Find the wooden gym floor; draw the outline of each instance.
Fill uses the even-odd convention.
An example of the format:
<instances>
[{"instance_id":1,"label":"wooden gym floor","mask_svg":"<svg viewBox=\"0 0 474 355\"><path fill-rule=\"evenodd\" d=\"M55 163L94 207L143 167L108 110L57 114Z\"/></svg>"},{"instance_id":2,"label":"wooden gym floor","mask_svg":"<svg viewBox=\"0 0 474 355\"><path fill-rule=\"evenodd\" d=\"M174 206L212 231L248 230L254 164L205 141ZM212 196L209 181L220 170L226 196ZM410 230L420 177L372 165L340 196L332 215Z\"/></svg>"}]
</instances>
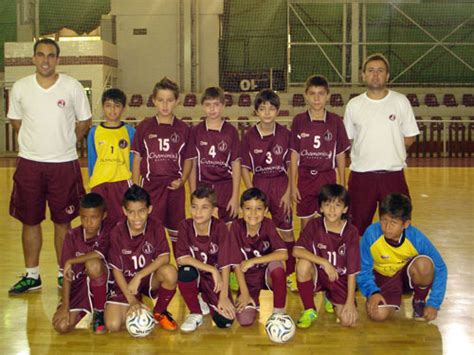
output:
<instances>
[{"instance_id":1,"label":"wooden gym floor","mask_svg":"<svg viewBox=\"0 0 474 355\"><path fill-rule=\"evenodd\" d=\"M205 324L193 334L170 333L158 328L146 339L133 339L126 331L102 336L92 335L89 330L78 330L68 335L59 335L53 329L50 322L58 302L59 294L56 285L57 270L53 248L52 225L50 221L43 222L44 238L41 265L43 289L39 292L17 297L8 297L7 290L24 270L20 236L21 224L8 215L8 207L14 169L10 160L0 159L0 193L4 196L0 202L0 231L2 247L0 251L0 278L1 282L0 299L0 351L5 354L104 353L118 353L205 354L213 351L217 354L317 354L470 354L474 354L474 278L473 274L474 234L474 169L463 167L420 167L407 169L407 176L414 204L413 223L428 235L442 254L448 266L448 283L446 296L437 320L431 323L416 322L411 319L411 301L408 297L404 299L402 309L393 320L381 324L369 321L366 316L363 297L357 293L360 322L354 329L344 329L337 324L334 315L327 314L322 310L318 319L309 330L297 330L295 337L286 345L274 345L268 339L264 330L264 324L271 312L272 305L271 292L265 291L262 295L259 321L250 328L242 328L235 323L229 330L216 329L209 317L205 317ZM180 324L188 312L178 293L170 304L170 310ZM298 293L288 293L287 311L295 320L302 309ZM321 306L321 296L317 295L317 305Z\"/></svg>"}]
</instances>

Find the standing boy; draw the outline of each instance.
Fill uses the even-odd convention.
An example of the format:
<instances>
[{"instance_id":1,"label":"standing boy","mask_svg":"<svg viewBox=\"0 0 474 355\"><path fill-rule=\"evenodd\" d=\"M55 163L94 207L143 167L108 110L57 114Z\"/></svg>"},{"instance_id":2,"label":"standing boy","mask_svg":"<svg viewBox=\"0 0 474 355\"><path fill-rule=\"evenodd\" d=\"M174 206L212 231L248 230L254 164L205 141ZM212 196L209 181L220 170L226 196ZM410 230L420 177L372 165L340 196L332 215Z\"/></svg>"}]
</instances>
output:
<instances>
[{"instance_id":1,"label":"standing boy","mask_svg":"<svg viewBox=\"0 0 474 355\"><path fill-rule=\"evenodd\" d=\"M133 156L130 151L131 143L136 130L129 125L121 121L121 117L126 105L126 96L121 90L112 88L104 92L102 96L102 104L105 121L96 126L92 127L88 135L88 159L89 185L92 192L98 193L104 197L107 207L107 216L106 221L113 227L119 220L123 219L122 202L123 196L125 192L131 185L131 165Z\"/></svg>"},{"instance_id":2,"label":"standing boy","mask_svg":"<svg viewBox=\"0 0 474 355\"><path fill-rule=\"evenodd\" d=\"M154 86L153 93L153 101L158 113L153 117L147 118L138 125L135 137L132 146L132 150L135 155L132 170L132 178L134 183L142 186L150 194L153 207L151 216L155 219L162 221L174 246L176 241L178 225L185 217L185 193L184 184L187 180L191 171L192 163L183 159L190 132L189 126L174 115L174 110L178 104L179 94L179 88L177 84L165 77Z\"/></svg>"},{"instance_id":3,"label":"standing boy","mask_svg":"<svg viewBox=\"0 0 474 355\"><path fill-rule=\"evenodd\" d=\"M369 318L376 321L384 321L393 315L400 307L402 294L406 292L413 292L412 306L414 320L435 320L445 295L447 279L447 267L438 251L423 233L411 225L411 217L412 207L410 199L406 196L401 194L388 194L382 202L379 209L380 217L380 222L374 223L366 229L361 241L361 271L357 277L357 284L362 293L367 299L366 307Z\"/></svg>"},{"instance_id":4,"label":"standing boy","mask_svg":"<svg viewBox=\"0 0 474 355\"><path fill-rule=\"evenodd\" d=\"M327 80L322 76L314 76L308 78L306 82L305 97L310 107L307 111L297 115L293 120L291 131L291 155L290 180L292 184L292 201L297 204L297 215L301 220L301 231L303 231L308 222L319 211L318 200L319 191L323 185L337 182L336 167L340 184L345 185L345 153L350 147L350 142L345 131L342 119L337 115L327 111L325 107L329 97L329 86Z\"/></svg>"},{"instance_id":5,"label":"standing boy","mask_svg":"<svg viewBox=\"0 0 474 355\"><path fill-rule=\"evenodd\" d=\"M107 328L111 331L119 331L125 323L127 315L146 307L141 301L143 294L154 299L158 298L153 312L157 322L166 330L175 330L178 326L171 316L167 311L167 307L176 291L177 279L177 272L175 267L169 264L170 258L170 252L164 228L160 221L149 218L152 208L149 194L141 187L134 185L126 191L123 201L123 210L127 219L118 223L111 232L109 263L112 269L115 282L105 308L105 320Z\"/></svg>"},{"instance_id":6,"label":"standing boy","mask_svg":"<svg viewBox=\"0 0 474 355\"><path fill-rule=\"evenodd\" d=\"M268 88L258 93L254 102L255 112L261 121L249 130L242 140L242 177L247 188L256 187L265 193L268 199L269 211L280 235L285 242L289 255L286 265L286 274L291 275L295 270L295 258L291 255L294 244L294 240L290 194L290 185L288 181L288 166L290 162L290 131L275 121L280 107L280 100L277 94ZM296 290L296 283L289 286Z\"/></svg>"},{"instance_id":7,"label":"standing boy","mask_svg":"<svg viewBox=\"0 0 474 355\"><path fill-rule=\"evenodd\" d=\"M93 331L97 334L102 334L106 332L104 321L104 309L107 293L107 284L109 272L106 261L109 245L109 235L110 229L103 224L103 220L106 214L106 208L104 200L100 194L90 193L81 198L79 215L82 225L67 232L63 246L61 264L64 274L64 280L62 292L62 301L53 317L52 323L56 331L60 333L66 333L72 331L86 313L94 311L93 324Z\"/></svg>"},{"instance_id":8,"label":"standing boy","mask_svg":"<svg viewBox=\"0 0 474 355\"><path fill-rule=\"evenodd\" d=\"M201 292L207 311L211 307L210 311L215 324L220 328L227 328L232 325L235 314L235 309L229 294L229 281L230 266L229 262L230 254L228 230L224 222L213 217L216 211L217 198L215 193L210 187L200 186L191 194L191 214L192 218L182 221L179 227L178 240L176 250L176 260L179 266L178 271L178 284L182 297L191 312L181 326L182 332L192 332L203 323L203 313L197 293Z\"/></svg>"},{"instance_id":9,"label":"standing boy","mask_svg":"<svg viewBox=\"0 0 474 355\"><path fill-rule=\"evenodd\" d=\"M335 306L336 314L343 326L355 326L358 316L355 300L356 275L360 270L359 236L357 230L347 219L350 202L349 196L346 190L342 185L334 184L323 185L319 194L318 201L322 218L312 219L302 233L296 244L293 252L298 261L296 269L298 284L298 289L304 308L301 316L297 323L298 328L308 328L317 317L317 313L314 301L314 292L325 291L327 299Z\"/></svg>"},{"instance_id":10,"label":"standing boy","mask_svg":"<svg viewBox=\"0 0 474 355\"><path fill-rule=\"evenodd\" d=\"M225 95L220 87L209 87L203 93L201 101L206 117L205 121L192 128L190 143L186 159L193 159L193 167L196 177L190 182L191 192L199 185L207 185L212 187L217 195L218 216L225 222L230 224L238 215L238 209L241 168L240 157L240 145L237 129L222 118L225 101Z\"/></svg>"}]
</instances>

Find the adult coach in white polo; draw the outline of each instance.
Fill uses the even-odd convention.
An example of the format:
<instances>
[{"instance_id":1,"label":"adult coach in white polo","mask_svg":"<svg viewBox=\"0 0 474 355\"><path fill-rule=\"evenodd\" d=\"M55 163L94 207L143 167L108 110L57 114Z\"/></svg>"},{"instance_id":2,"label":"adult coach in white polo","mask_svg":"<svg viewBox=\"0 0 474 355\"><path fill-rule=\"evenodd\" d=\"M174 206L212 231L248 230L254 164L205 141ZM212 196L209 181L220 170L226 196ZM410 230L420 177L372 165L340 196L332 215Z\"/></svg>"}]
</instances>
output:
<instances>
[{"instance_id":1,"label":"adult coach in white polo","mask_svg":"<svg viewBox=\"0 0 474 355\"><path fill-rule=\"evenodd\" d=\"M13 127L18 133L19 151L10 204L10 215L22 222L22 239L26 274L8 291L11 296L41 288L41 280L39 272L39 260L42 243L42 235L41 222L45 219L46 201L48 204L54 226L54 237L57 260L59 265L64 236L71 227L70 223L79 213L79 200L84 193L82 178L76 148L76 141L84 136L91 124L91 112L87 98L80 83L67 75L56 73L56 66L59 62L60 49L57 43L50 39L42 39L35 42L33 62L36 67L36 73L19 80L14 84L10 94L8 117ZM58 286L62 285L61 273L58 277Z\"/></svg>"},{"instance_id":2,"label":"adult coach in white polo","mask_svg":"<svg viewBox=\"0 0 474 355\"><path fill-rule=\"evenodd\" d=\"M366 92L350 100L347 105L344 117L344 122L348 137L352 140L350 173L348 187L351 198L351 208L352 222L358 229L361 236L371 223L378 205L389 193L402 193L409 196L409 192L403 171L406 166L406 151L414 141L419 132L413 111L407 98L402 94L386 88L386 84L389 78L389 61L381 54L373 54L366 59L363 65L362 75L367 87Z\"/></svg>"}]
</instances>

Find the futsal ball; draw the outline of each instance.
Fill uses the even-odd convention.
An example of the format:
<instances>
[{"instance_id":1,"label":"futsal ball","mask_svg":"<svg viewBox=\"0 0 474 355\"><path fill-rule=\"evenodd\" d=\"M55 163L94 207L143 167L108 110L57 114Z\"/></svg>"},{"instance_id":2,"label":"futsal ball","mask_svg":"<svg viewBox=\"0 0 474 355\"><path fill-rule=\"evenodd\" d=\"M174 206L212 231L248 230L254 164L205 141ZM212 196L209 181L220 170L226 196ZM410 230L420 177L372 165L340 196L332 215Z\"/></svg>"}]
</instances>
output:
<instances>
[{"instance_id":1,"label":"futsal ball","mask_svg":"<svg viewBox=\"0 0 474 355\"><path fill-rule=\"evenodd\" d=\"M144 337L150 334L155 326L155 320L152 314L147 310L142 308L142 309L127 316L126 321L126 328L131 336L136 337Z\"/></svg>"},{"instance_id":2,"label":"futsal ball","mask_svg":"<svg viewBox=\"0 0 474 355\"><path fill-rule=\"evenodd\" d=\"M285 314L273 313L268 319L265 325L265 329L268 336L271 341L277 343L284 343L290 340L295 334L295 330L296 330L294 322L289 315Z\"/></svg>"}]
</instances>

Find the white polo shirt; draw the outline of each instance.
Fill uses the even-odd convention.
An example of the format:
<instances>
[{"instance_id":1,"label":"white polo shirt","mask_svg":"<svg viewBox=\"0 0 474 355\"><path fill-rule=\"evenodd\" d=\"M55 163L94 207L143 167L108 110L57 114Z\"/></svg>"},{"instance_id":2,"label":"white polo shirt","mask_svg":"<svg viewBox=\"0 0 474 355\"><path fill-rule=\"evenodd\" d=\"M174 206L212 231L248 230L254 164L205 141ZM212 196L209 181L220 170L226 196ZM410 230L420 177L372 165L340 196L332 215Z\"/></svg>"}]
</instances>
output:
<instances>
[{"instance_id":1,"label":"white polo shirt","mask_svg":"<svg viewBox=\"0 0 474 355\"><path fill-rule=\"evenodd\" d=\"M91 113L89 103L82 86L77 80L64 74L60 74L55 84L47 89L41 88L36 79L36 73L16 81L10 93L8 118L14 120L22 120L18 138L19 144L19 156L26 159L42 162L65 162L77 159L75 127L77 121L85 121L91 118Z\"/></svg>"},{"instance_id":2,"label":"white polo shirt","mask_svg":"<svg viewBox=\"0 0 474 355\"><path fill-rule=\"evenodd\" d=\"M407 98L402 94L389 90L387 96L379 100L370 99L366 92L350 100L347 105L344 117L344 123L349 139L353 140L351 151L351 170L357 172L378 171L382 170L391 171L398 171L406 167L406 151L404 138L418 135L419 131L412 108Z\"/></svg>"}]
</instances>

